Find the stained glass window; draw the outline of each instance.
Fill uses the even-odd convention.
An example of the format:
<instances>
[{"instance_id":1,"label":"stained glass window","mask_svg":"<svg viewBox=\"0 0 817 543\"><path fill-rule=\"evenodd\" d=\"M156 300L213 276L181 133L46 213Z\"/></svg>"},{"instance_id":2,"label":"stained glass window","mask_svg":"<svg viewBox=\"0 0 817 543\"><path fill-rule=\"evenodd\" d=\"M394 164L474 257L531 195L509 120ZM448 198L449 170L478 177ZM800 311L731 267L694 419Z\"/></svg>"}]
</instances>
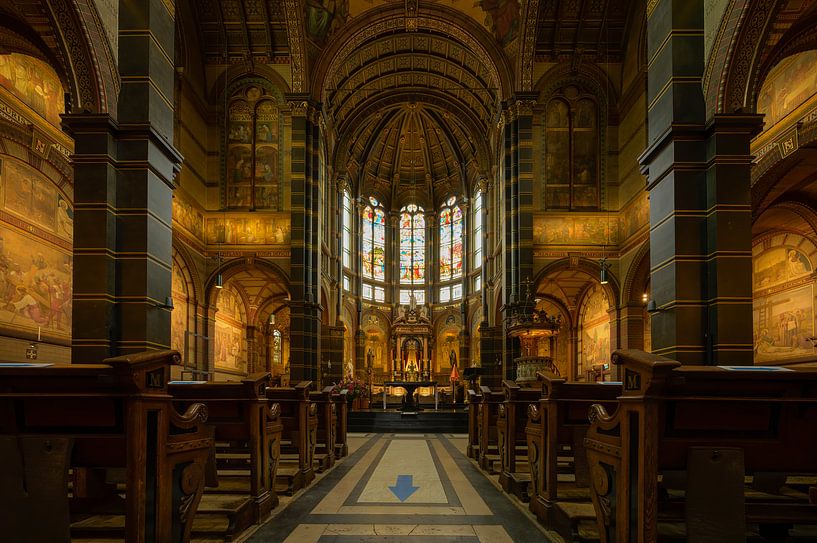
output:
<instances>
[{"instance_id":1,"label":"stained glass window","mask_svg":"<svg viewBox=\"0 0 817 543\"><path fill-rule=\"evenodd\" d=\"M422 284L425 280L425 220L422 208L413 204L402 207L400 218L400 284Z\"/></svg>"},{"instance_id":2,"label":"stained glass window","mask_svg":"<svg viewBox=\"0 0 817 543\"><path fill-rule=\"evenodd\" d=\"M463 218L461 209L456 203L456 197L452 196L446 203L439 216L440 222L440 281L446 281L462 277L463 235Z\"/></svg>"},{"instance_id":3,"label":"stained glass window","mask_svg":"<svg viewBox=\"0 0 817 543\"><path fill-rule=\"evenodd\" d=\"M483 192L479 191L474 199L473 214L473 262L474 269L480 268L483 263L483 222L482 218L483 200Z\"/></svg>"},{"instance_id":4,"label":"stained glass window","mask_svg":"<svg viewBox=\"0 0 817 543\"><path fill-rule=\"evenodd\" d=\"M343 252L343 266L347 268L351 268L352 240L352 236L351 232L353 215L352 210L352 203L351 194L347 191L343 191L343 234L342 238Z\"/></svg>"},{"instance_id":5,"label":"stained glass window","mask_svg":"<svg viewBox=\"0 0 817 543\"><path fill-rule=\"evenodd\" d=\"M362 262L363 268L362 273L364 277L381 281L385 279L385 213L379 202L375 198L369 197L369 204L363 209L362 224Z\"/></svg>"}]
</instances>

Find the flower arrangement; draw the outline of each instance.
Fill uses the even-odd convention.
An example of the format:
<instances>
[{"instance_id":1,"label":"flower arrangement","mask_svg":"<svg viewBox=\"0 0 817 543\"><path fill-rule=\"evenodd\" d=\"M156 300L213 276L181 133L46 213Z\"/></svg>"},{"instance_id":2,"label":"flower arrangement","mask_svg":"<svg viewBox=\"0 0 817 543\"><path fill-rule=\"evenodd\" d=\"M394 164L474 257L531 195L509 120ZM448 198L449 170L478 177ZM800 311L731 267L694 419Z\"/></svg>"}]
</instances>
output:
<instances>
[{"instance_id":1,"label":"flower arrangement","mask_svg":"<svg viewBox=\"0 0 817 543\"><path fill-rule=\"evenodd\" d=\"M369 391L364 381L351 377L347 377L340 382L333 385L333 393L342 394L350 401L359 398L365 398L369 396Z\"/></svg>"}]
</instances>

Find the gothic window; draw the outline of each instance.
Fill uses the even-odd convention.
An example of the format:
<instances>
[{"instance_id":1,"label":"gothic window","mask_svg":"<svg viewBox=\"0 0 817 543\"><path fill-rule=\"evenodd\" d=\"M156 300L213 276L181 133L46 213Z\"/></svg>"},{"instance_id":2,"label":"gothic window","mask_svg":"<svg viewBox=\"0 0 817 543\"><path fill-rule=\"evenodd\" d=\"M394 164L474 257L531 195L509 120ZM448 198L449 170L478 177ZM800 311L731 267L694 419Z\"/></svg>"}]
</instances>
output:
<instances>
[{"instance_id":1,"label":"gothic window","mask_svg":"<svg viewBox=\"0 0 817 543\"><path fill-rule=\"evenodd\" d=\"M461 209L456 203L456 197L452 196L447 201L439 216L440 228L440 282L461 278L462 274L463 260L463 218Z\"/></svg>"},{"instance_id":2,"label":"gothic window","mask_svg":"<svg viewBox=\"0 0 817 543\"><path fill-rule=\"evenodd\" d=\"M483 191L478 191L474 199L473 212L473 265L474 269L482 268L483 263L483 223L482 219L483 199Z\"/></svg>"},{"instance_id":3,"label":"gothic window","mask_svg":"<svg viewBox=\"0 0 817 543\"><path fill-rule=\"evenodd\" d=\"M423 284L425 280L425 219L423 215L423 209L413 204L402 207L400 218L400 284Z\"/></svg>"},{"instance_id":4,"label":"gothic window","mask_svg":"<svg viewBox=\"0 0 817 543\"><path fill-rule=\"evenodd\" d=\"M351 268L352 242L352 222L353 218L352 207L352 200L350 192L347 190L343 190L343 218L342 251L343 251L342 255L343 266L346 268Z\"/></svg>"},{"instance_id":5,"label":"gothic window","mask_svg":"<svg viewBox=\"0 0 817 543\"><path fill-rule=\"evenodd\" d=\"M382 281L385 279L385 214L381 204L373 197L369 197L369 204L363 209L362 224L362 232L363 236L362 243L362 273L364 278Z\"/></svg>"},{"instance_id":6,"label":"gothic window","mask_svg":"<svg viewBox=\"0 0 817 543\"><path fill-rule=\"evenodd\" d=\"M573 85L559 91L555 97L547 104L545 116L545 171L546 189L545 204L548 209L597 209L599 205L599 135L598 108L594 100Z\"/></svg>"},{"instance_id":7,"label":"gothic window","mask_svg":"<svg viewBox=\"0 0 817 543\"><path fill-rule=\"evenodd\" d=\"M232 208L241 208L283 210L283 195L281 190L279 174L280 156L280 115L276 99L271 90L256 83L249 83L241 87L230 96L227 107L226 132L226 206Z\"/></svg>"}]
</instances>

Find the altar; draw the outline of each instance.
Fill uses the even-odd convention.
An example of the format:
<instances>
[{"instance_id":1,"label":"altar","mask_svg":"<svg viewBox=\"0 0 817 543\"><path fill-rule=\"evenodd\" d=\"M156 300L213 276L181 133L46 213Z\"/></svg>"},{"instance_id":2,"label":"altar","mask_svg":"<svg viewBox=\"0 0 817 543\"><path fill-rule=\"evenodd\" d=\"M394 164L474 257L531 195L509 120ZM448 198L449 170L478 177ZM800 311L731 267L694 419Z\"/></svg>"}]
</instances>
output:
<instances>
[{"instance_id":1,"label":"altar","mask_svg":"<svg viewBox=\"0 0 817 543\"><path fill-rule=\"evenodd\" d=\"M383 383L383 409L386 410L386 403L387 387L400 387L406 390L405 399L401 408L402 413L416 413L420 410L419 405L419 400L415 405L414 397L414 393L418 388L425 387L434 387L434 392L435 412L438 408L438 390L436 381L388 381Z\"/></svg>"}]
</instances>

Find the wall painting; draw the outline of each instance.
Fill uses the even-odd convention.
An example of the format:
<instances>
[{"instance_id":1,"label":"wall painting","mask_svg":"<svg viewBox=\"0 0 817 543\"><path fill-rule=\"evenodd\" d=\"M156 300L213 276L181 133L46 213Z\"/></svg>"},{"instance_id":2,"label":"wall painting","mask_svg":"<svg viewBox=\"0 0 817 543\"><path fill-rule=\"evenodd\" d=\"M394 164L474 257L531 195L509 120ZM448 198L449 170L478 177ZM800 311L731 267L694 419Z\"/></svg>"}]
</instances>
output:
<instances>
[{"instance_id":1,"label":"wall painting","mask_svg":"<svg viewBox=\"0 0 817 543\"><path fill-rule=\"evenodd\" d=\"M0 55L0 86L6 89L45 120L58 127L60 126L60 116L64 111L64 91L59 78L54 70L46 63L40 60L29 56L16 53Z\"/></svg>"},{"instance_id":2,"label":"wall painting","mask_svg":"<svg viewBox=\"0 0 817 543\"><path fill-rule=\"evenodd\" d=\"M204 213L185 199L181 197L179 192L177 191L172 200L173 204L172 208L174 227L181 227L198 240L204 241Z\"/></svg>"},{"instance_id":3,"label":"wall painting","mask_svg":"<svg viewBox=\"0 0 817 543\"><path fill-rule=\"evenodd\" d=\"M814 298L813 285L806 285L802 287L766 296L756 297L753 302L753 314L755 363L777 361L814 355L814 348L806 338L814 336L814 317L813 310Z\"/></svg>"},{"instance_id":4,"label":"wall painting","mask_svg":"<svg viewBox=\"0 0 817 543\"><path fill-rule=\"evenodd\" d=\"M777 123L817 93L817 51L811 50L786 58L771 70L763 84L758 95L757 112L764 114L765 130Z\"/></svg>"},{"instance_id":5,"label":"wall painting","mask_svg":"<svg viewBox=\"0 0 817 543\"><path fill-rule=\"evenodd\" d=\"M753 290L772 288L803 277L812 273L813 268L807 256L793 247L781 246L775 246L753 257Z\"/></svg>"},{"instance_id":6,"label":"wall painting","mask_svg":"<svg viewBox=\"0 0 817 543\"><path fill-rule=\"evenodd\" d=\"M243 245L252 245L256 244L271 245L285 245L290 243L291 236L290 223L290 217L289 213L277 214L269 214L248 213L244 214L231 214L225 217L207 217L206 222L206 244Z\"/></svg>"},{"instance_id":7,"label":"wall painting","mask_svg":"<svg viewBox=\"0 0 817 543\"><path fill-rule=\"evenodd\" d=\"M534 244L581 245L587 244L598 245L609 245L618 243L619 237L618 217L604 214L580 214L576 213L566 214L559 214L538 214L534 216L533 227Z\"/></svg>"},{"instance_id":8,"label":"wall painting","mask_svg":"<svg viewBox=\"0 0 817 543\"><path fill-rule=\"evenodd\" d=\"M215 322L215 354L214 361L216 369L238 372L246 372L247 354L245 313L242 299L235 286L228 283L218 294Z\"/></svg>"},{"instance_id":9,"label":"wall painting","mask_svg":"<svg viewBox=\"0 0 817 543\"><path fill-rule=\"evenodd\" d=\"M590 370L594 367L610 363L611 348L610 343L610 318L608 312L609 305L606 294L600 287L596 286L585 298L580 327L580 364L578 369L577 376L583 377L585 372Z\"/></svg>"}]
</instances>

